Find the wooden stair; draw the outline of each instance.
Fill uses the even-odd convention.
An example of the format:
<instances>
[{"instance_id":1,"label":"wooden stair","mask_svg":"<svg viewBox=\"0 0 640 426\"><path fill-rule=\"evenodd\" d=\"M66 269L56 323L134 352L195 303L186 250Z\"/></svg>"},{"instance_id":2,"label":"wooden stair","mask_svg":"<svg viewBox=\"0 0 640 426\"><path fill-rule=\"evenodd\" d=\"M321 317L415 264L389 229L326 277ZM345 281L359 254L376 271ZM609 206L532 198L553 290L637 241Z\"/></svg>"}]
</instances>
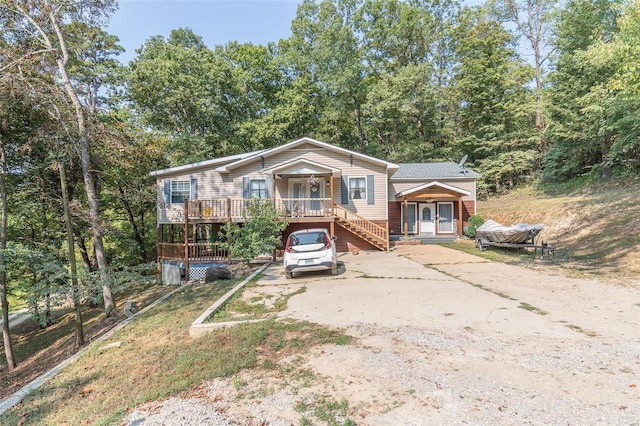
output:
<instances>
[{"instance_id":1,"label":"wooden stair","mask_svg":"<svg viewBox=\"0 0 640 426\"><path fill-rule=\"evenodd\" d=\"M384 227L377 224L363 217L356 214L340 205L334 204L334 210L337 223L345 229L383 251L389 250L389 243L388 230Z\"/></svg>"}]
</instances>

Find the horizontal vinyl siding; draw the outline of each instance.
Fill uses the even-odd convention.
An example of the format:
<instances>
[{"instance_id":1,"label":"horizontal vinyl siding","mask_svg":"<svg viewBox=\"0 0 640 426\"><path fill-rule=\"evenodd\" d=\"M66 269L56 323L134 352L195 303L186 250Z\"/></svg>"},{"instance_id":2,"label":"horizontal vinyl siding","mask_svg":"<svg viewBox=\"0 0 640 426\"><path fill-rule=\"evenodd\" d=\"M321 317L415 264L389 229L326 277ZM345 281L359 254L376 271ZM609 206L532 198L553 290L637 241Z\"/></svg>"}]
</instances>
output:
<instances>
[{"instance_id":1,"label":"horizontal vinyl siding","mask_svg":"<svg viewBox=\"0 0 640 426\"><path fill-rule=\"evenodd\" d=\"M312 145L307 145L288 150L271 157L264 157L264 168L269 168L279 164L302 158L332 167L340 169L343 175L354 177L365 177L370 174L374 176L374 196L375 204L371 205L367 204L367 200L349 200L348 205L342 205L357 214L374 221L387 219L387 194L388 186L386 170L385 166L376 164L354 157L352 166L348 155L344 155ZM212 170L199 170L186 174L169 175L157 180L157 199L158 223L182 223L184 219L184 204L173 204L165 207L163 189L165 180L185 180L198 179L198 199L203 200L225 198L242 198L243 177L259 179L265 178L260 157L226 174L221 174ZM288 179L276 179L276 199L288 198ZM333 178L334 189L333 196L333 201L340 205L341 178ZM325 198L329 198L328 189L325 185Z\"/></svg>"},{"instance_id":2,"label":"horizontal vinyl siding","mask_svg":"<svg viewBox=\"0 0 640 426\"><path fill-rule=\"evenodd\" d=\"M184 204L172 204L166 205L164 199L164 189L165 181L178 180L186 180L197 179L198 183L198 191L197 198L201 200L225 198L242 198L242 183L237 189L232 182L230 183L228 178L212 170L201 170L196 172L188 174L179 174L168 176L157 181L157 192L158 196L157 211L158 223L180 223L184 222Z\"/></svg>"},{"instance_id":3,"label":"horizontal vinyl siding","mask_svg":"<svg viewBox=\"0 0 640 426\"><path fill-rule=\"evenodd\" d=\"M374 196L375 204L369 206L366 200L350 200L344 207L370 220L386 220L387 196L387 176L385 167L354 157L352 166L348 155L344 155L312 145L287 150L274 156L265 158L265 168L302 158L335 168L340 169L342 174L351 177L365 177L369 174L374 175ZM232 172L233 176L241 178L245 174L260 167L260 158ZM288 198L288 186L287 179L276 179L276 199ZM341 197L340 178L334 178L334 187L333 198L335 203L340 204ZM325 192L325 197L329 199L329 194Z\"/></svg>"},{"instance_id":4,"label":"horizontal vinyl siding","mask_svg":"<svg viewBox=\"0 0 640 426\"><path fill-rule=\"evenodd\" d=\"M396 182L389 182L389 192L388 194L389 200L395 200L396 194L433 181L435 180L424 179L426 180L420 180ZM461 180L455 180L437 179L435 181L471 192L469 196L462 196L463 200L475 200L475 180L471 179Z\"/></svg>"}]
</instances>

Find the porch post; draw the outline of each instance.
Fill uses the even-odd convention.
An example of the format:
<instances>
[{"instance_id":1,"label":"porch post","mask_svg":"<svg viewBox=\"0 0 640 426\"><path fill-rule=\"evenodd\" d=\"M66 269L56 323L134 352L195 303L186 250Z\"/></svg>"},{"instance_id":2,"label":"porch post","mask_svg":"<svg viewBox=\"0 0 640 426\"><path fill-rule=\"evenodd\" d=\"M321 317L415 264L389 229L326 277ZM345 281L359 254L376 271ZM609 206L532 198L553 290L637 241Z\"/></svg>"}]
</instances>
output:
<instances>
[{"instance_id":1,"label":"porch post","mask_svg":"<svg viewBox=\"0 0 640 426\"><path fill-rule=\"evenodd\" d=\"M462 198L460 195L458 198L458 237L462 237L463 227L463 223L462 210L463 212L462 205Z\"/></svg>"},{"instance_id":2,"label":"porch post","mask_svg":"<svg viewBox=\"0 0 640 426\"><path fill-rule=\"evenodd\" d=\"M272 183L272 199L274 210L276 207L276 179L277 177L275 173L273 174ZM274 255L274 259L275 261L275 257Z\"/></svg>"},{"instance_id":3,"label":"porch post","mask_svg":"<svg viewBox=\"0 0 640 426\"><path fill-rule=\"evenodd\" d=\"M331 209L331 215L335 217L335 212L334 193L334 181L333 176L331 173L329 178L330 182L330 189ZM334 235L333 232L332 235Z\"/></svg>"},{"instance_id":4,"label":"porch post","mask_svg":"<svg viewBox=\"0 0 640 426\"><path fill-rule=\"evenodd\" d=\"M403 220L404 234L405 238L408 237L408 201L406 197L404 199L404 211Z\"/></svg>"},{"instance_id":5,"label":"porch post","mask_svg":"<svg viewBox=\"0 0 640 426\"><path fill-rule=\"evenodd\" d=\"M188 222L188 214L189 216L188 208L188 204L189 200L185 200L184 213L184 219L185 217L184 226L184 236L183 240L184 242L184 252L185 274L185 281L189 281L189 239L188 235L189 231Z\"/></svg>"}]
</instances>

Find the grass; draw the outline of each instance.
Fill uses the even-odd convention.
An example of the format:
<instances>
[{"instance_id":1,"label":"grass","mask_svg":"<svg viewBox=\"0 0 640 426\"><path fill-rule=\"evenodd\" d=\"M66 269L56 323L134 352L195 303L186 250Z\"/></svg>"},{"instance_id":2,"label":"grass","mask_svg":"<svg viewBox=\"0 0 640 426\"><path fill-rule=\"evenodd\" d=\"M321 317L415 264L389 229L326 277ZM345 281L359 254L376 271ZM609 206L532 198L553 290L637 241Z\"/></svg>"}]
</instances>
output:
<instances>
[{"instance_id":1,"label":"grass","mask_svg":"<svg viewBox=\"0 0 640 426\"><path fill-rule=\"evenodd\" d=\"M516 222L532 223L545 223L545 229L540 235L540 242L544 241L557 248L555 259L551 259L552 266L570 275L591 278L606 277L624 282L640 274L640 241L637 230L640 226L640 205L637 201L637 195L640 191L640 177L613 180L606 182L588 182L583 179L550 186L532 186L501 196L478 202L478 215L485 219L493 219L508 226ZM504 255L504 250L491 249L481 253L478 249L475 254L481 256L500 251Z\"/></svg>"},{"instance_id":2,"label":"grass","mask_svg":"<svg viewBox=\"0 0 640 426\"><path fill-rule=\"evenodd\" d=\"M25 383L33 379L75 352L74 348L75 344L73 313L70 308L59 308L53 311L55 323L42 330L32 317L12 328L11 334L14 356L18 363L18 367L10 371L6 370L6 361L5 357L0 357L0 398L5 396L15 391ZM84 306L82 310L83 325L86 342L90 341L112 325L123 319L122 309L115 311L109 319L105 319L102 306ZM174 288L146 283L139 284L133 283L127 290L116 295L116 303L121 307L126 299L131 299L137 307L144 306Z\"/></svg>"},{"instance_id":3,"label":"grass","mask_svg":"<svg viewBox=\"0 0 640 426\"><path fill-rule=\"evenodd\" d=\"M256 296L247 301L242 297L242 291L235 293L230 300L225 303L223 307L208 318L206 322L216 322L239 321L259 319L263 319L274 316L272 314L283 311L286 307L289 299L294 296L306 292L306 286L302 286L293 292L283 295L272 301L273 296L269 295L264 297ZM270 307L265 303L265 299L270 302ZM250 285L244 288L251 288Z\"/></svg>"},{"instance_id":4,"label":"grass","mask_svg":"<svg viewBox=\"0 0 640 426\"><path fill-rule=\"evenodd\" d=\"M0 424L7 425L29 424L47 425L70 424L94 424L119 424L126 411L139 404L178 394L206 380L230 376L244 369L265 365L274 367L279 357L303 351L318 344L346 344L351 342L351 337L305 322L286 322L270 320L223 329L192 340L187 333L190 323L215 300L227 291L233 283L187 287L132 323L105 342L92 345L78 360L27 398L16 408L0 418ZM105 349L106 344L121 341L121 346Z\"/></svg>"},{"instance_id":5,"label":"grass","mask_svg":"<svg viewBox=\"0 0 640 426\"><path fill-rule=\"evenodd\" d=\"M527 303L523 302L522 301L518 307L525 310L536 313L536 314L541 315L548 315L548 312L547 312Z\"/></svg>"}]
</instances>

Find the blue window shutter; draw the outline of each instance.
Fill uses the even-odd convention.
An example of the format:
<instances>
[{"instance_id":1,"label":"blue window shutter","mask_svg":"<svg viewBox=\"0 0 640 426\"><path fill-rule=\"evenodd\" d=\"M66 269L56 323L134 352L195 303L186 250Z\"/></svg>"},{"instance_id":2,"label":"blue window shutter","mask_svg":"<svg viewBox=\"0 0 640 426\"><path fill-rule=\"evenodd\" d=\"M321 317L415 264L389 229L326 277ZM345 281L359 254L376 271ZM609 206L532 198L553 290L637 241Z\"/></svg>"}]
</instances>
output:
<instances>
[{"instance_id":1,"label":"blue window shutter","mask_svg":"<svg viewBox=\"0 0 640 426\"><path fill-rule=\"evenodd\" d=\"M169 179L165 179L164 182L164 186L163 190L164 198L165 205L169 205L171 202L171 180Z\"/></svg>"},{"instance_id":2,"label":"blue window shutter","mask_svg":"<svg viewBox=\"0 0 640 426\"><path fill-rule=\"evenodd\" d=\"M191 181L191 195L192 199L197 200L198 198L198 180L194 178L192 178Z\"/></svg>"},{"instance_id":3,"label":"blue window shutter","mask_svg":"<svg viewBox=\"0 0 640 426\"><path fill-rule=\"evenodd\" d=\"M266 175L265 178L265 182L266 188L267 198L273 198L273 179L272 175Z\"/></svg>"},{"instance_id":4,"label":"blue window shutter","mask_svg":"<svg viewBox=\"0 0 640 426\"><path fill-rule=\"evenodd\" d=\"M243 177L243 199L249 199L250 197L250 181L249 177Z\"/></svg>"},{"instance_id":5,"label":"blue window shutter","mask_svg":"<svg viewBox=\"0 0 640 426\"><path fill-rule=\"evenodd\" d=\"M349 199L348 176L344 175L341 178L341 204L346 205L344 204L348 204L349 200Z\"/></svg>"},{"instance_id":6,"label":"blue window shutter","mask_svg":"<svg viewBox=\"0 0 640 426\"><path fill-rule=\"evenodd\" d=\"M367 204L371 205L375 203L374 194L375 193L374 188L374 175L367 175L366 179L367 185Z\"/></svg>"}]
</instances>

